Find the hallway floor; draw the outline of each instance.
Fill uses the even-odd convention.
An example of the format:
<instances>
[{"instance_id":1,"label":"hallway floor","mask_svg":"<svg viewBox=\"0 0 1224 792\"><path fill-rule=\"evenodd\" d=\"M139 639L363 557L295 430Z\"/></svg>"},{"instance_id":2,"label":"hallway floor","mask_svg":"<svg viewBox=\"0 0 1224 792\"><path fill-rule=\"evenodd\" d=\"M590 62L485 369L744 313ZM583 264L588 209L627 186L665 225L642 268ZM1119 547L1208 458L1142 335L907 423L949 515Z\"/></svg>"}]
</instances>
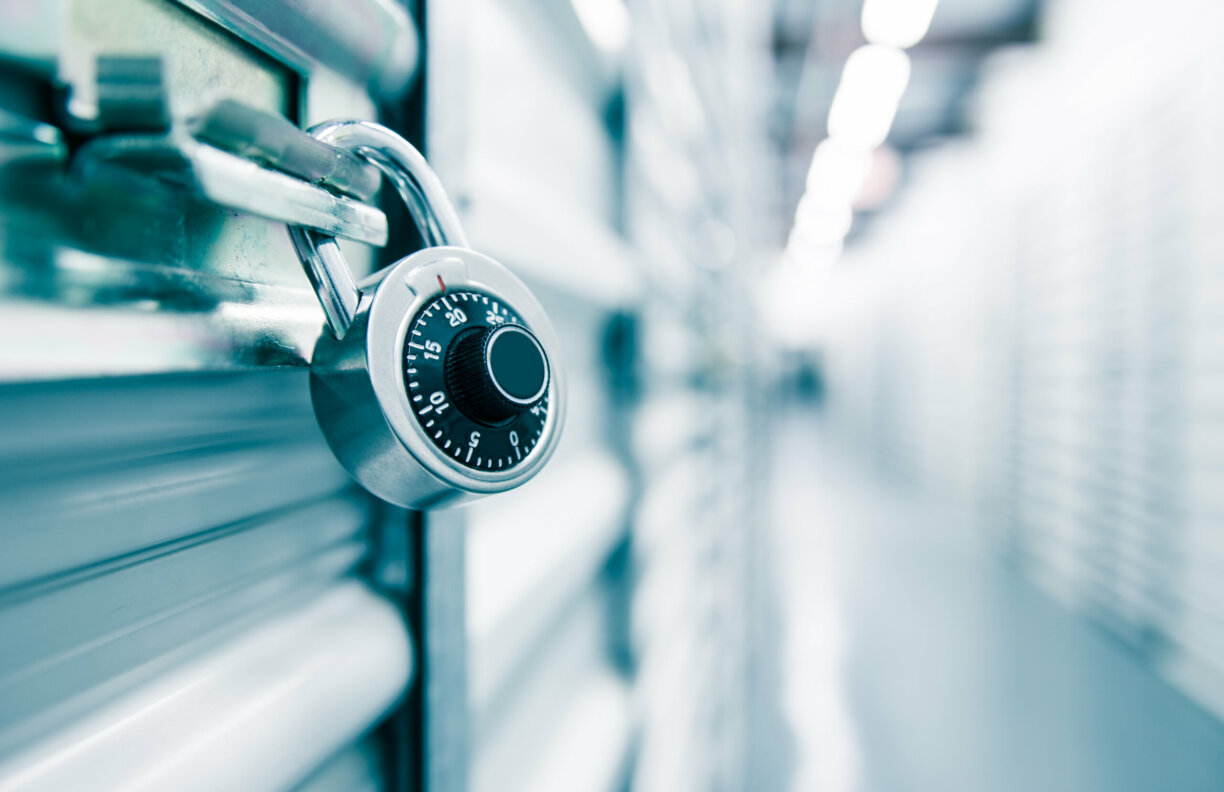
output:
<instances>
[{"instance_id":1,"label":"hallway floor","mask_svg":"<svg viewBox=\"0 0 1224 792\"><path fill-rule=\"evenodd\" d=\"M813 417L791 413L775 426L771 501L783 628L783 699L798 751L792 789L814 792L1188 792L1224 790L1224 725L1157 677L1108 634L1055 603L1012 572L977 539L984 531L965 530L867 473L832 446Z\"/></svg>"}]
</instances>

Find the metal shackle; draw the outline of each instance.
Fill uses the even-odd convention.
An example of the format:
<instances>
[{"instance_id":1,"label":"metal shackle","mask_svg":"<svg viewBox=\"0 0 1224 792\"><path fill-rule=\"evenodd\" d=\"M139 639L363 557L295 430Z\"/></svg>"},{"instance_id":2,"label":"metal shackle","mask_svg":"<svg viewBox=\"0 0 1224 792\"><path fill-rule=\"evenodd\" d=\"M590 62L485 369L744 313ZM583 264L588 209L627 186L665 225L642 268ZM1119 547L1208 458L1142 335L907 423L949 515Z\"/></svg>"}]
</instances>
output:
<instances>
[{"instance_id":1,"label":"metal shackle","mask_svg":"<svg viewBox=\"0 0 1224 792\"><path fill-rule=\"evenodd\" d=\"M322 122L308 130L312 136L332 146L354 152L378 168L395 187L427 246L470 247L455 210L441 182L422 154L404 138L386 127L372 122L352 120ZM295 226L289 229L293 243L322 305L329 328L338 340L343 338L357 313L360 291L336 239L313 230Z\"/></svg>"}]
</instances>

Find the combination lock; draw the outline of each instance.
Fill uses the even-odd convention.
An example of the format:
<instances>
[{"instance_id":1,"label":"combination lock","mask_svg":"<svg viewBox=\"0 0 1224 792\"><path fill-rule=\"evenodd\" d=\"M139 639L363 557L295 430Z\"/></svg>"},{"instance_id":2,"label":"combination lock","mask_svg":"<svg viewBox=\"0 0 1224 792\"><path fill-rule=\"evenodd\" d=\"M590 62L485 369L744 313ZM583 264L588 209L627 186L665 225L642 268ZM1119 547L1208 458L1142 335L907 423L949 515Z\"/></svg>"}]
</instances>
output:
<instances>
[{"instance_id":1,"label":"combination lock","mask_svg":"<svg viewBox=\"0 0 1224 792\"><path fill-rule=\"evenodd\" d=\"M323 307L328 326L316 344L310 371L313 407L329 446L356 482L380 498L406 508L434 508L510 489L527 481L546 463L557 443L565 412L565 392L555 333L536 297L500 263L469 248L455 211L439 181L420 153L400 136L378 124L342 120L317 126L310 133L324 142L356 153L380 169L403 199L427 246L356 284L335 239L304 228L291 228L292 239Z\"/></svg>"}]
</instances>

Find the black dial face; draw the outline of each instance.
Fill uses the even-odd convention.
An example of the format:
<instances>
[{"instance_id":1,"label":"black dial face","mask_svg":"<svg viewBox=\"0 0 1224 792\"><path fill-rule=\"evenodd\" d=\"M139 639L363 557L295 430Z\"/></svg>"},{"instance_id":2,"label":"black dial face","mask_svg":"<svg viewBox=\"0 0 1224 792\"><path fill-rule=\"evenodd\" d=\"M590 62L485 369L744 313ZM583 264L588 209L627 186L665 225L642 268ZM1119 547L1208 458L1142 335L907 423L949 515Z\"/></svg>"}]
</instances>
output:
<instances>
[{"instance_id":1,"label":"black dial face","mask_svg":"<svg viewBox=\"0 0 1224 792\"><path fill-rule=\"evenodd\" d=\"M417 422L440 451L464 467L487 472L505 472L524 462L540 440L547 416L549 369L543 349L512 308L497 298L472 290L447 290L427 304L410 324L403 351L406 392Z\"/></svg>"}]
</instances>

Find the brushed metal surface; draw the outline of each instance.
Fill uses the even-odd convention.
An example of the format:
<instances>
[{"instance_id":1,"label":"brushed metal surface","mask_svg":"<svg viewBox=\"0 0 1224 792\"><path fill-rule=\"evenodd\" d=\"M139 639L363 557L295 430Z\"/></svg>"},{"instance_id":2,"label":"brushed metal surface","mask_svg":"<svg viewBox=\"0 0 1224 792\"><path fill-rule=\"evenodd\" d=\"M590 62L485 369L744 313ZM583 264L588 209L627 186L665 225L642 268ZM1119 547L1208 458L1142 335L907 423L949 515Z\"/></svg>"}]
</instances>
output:
<instances>
[{"instance_id":1,"label":"brushed metal surface","mask_svg":"<svg viewBox=\"0 0 1224 792\"><path fill-rule=\"evenodd\" d=\"M297 606L161 675L0 766L0 790L126 789L131 790L282 790L303 781L326 758L358 738L399 699L413 672L410 643L400 612L362 584L352 581L300 602Z\"/></svg>"},{"instance_id":2,"label":"brushed metal surface","mask_svg":"<svg viewBox=\"0 0 1224 792\"><path fill-rule=\"evenodd\" d=\"M305 369L279 371L12 383L0 387L0 479L0 633L21 639L0 643L0 757L108 701L156 671L253 624L311 592L331 587L365 557L369 502L355 496L317 431L309 403Z\"/></svg>"},{"instance_id":3,"label":"brushed metal surface","mask_svg":"<svg viewBox=\"0 0 1224 792\"><path fill-rule=\"evenodd\" d=\"M398 97L410 86L416 71L420 50L419 38L408 12L395 0L294 0L284 4L262 2L258 0L180 0L184 4L217 21L256 46L303 70L321 65L362 86L372 95L388 99Z\"/></svg>"}]
</instances>

